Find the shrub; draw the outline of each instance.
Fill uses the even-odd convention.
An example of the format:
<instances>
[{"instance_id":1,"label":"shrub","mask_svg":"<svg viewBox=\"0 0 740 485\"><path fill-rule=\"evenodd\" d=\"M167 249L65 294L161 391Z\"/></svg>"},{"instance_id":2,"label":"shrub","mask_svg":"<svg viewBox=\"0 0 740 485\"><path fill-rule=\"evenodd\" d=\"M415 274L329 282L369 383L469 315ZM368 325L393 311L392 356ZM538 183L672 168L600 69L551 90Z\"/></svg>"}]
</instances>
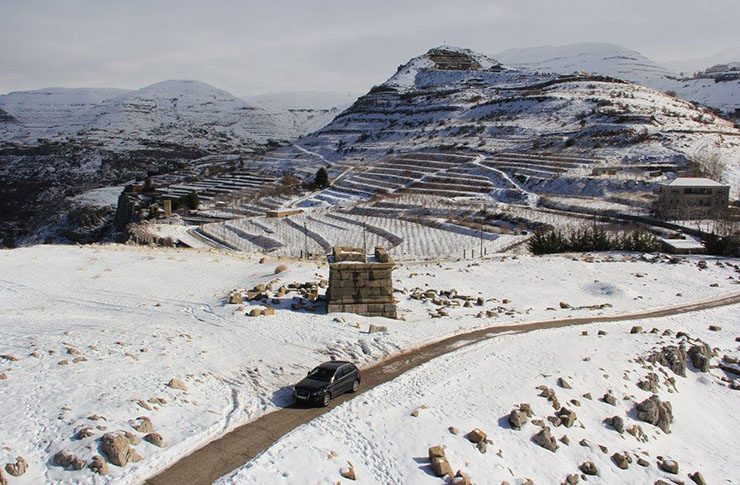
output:
<instances>
[{"instance_id":1,"label":"shrub","mask_svg":"<svg viewBox=\"0 0 740 485\"><path fill-rule=\"evenodd\" d=\"M288 266L284 264L281 264L276 267L274 271L274 274L278 274L284 272L288 270Z\"/></svg>"},{"instance_id":2,"label":"shrub","mask_svg":"<svg viewBox=\"0 0 740 485\"><path fill-rule=\"evenodd\" d=\"M642 230L635 230L624 232L608 231L602 227L593 226L589 227L578 226L565 229L554 229L547 231L536 231L528 243L529 250L535 255L568 252L578 252L609 251L613 250L637 252L655 252L660 250L661 246L660 241L653 235Z\"/></svg>"}]
</instances>

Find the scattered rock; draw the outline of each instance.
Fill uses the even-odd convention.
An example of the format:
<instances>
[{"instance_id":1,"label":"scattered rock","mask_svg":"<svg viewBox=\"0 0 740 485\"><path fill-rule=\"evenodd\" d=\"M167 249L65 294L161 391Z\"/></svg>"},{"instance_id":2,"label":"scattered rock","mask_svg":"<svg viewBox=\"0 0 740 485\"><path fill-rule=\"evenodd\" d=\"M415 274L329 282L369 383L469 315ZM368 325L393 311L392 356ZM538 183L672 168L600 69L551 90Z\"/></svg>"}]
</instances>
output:
<instances>
[{"instance_id":1,"label":"scattered rock","mask_svg":"<svg viewBox=\"0 0 740 485\"><path fill-rule=\"evenodd\" d=\"M73 469L76 470L81 470L86 466L87 462L83 459L75 456L71 464Z\"/></svg>"},{"instance_id":2,"label":"scattered rock","mask_svg":"<svg viewBox=\"0 0 740 485\"><path fill-rule=\"evenodd\" d=\"M579 482L580 476L577 474L571 474L566 477L564 484L567 485L577 485Z\"/></svg>"},{"instance_id":3,"label":"scattered rock","mask_svg":"<svg viewBox=\"0 0 740 485\"><path fill-rule=\"evenodd\" d=\"M437 477L444 477L450 475L453 473L450 465L448 461L445 457L436 457L431 460L431 466L433 471Z\"/></svg>"},{"instance_id":4,"label":"scattered rock","mask_svg":"<svg viewBox=\"0 0 740 485\"><path fill-rule=\"evenodd\" d=\"M13 362L19 361L18 360L18 358L10 354L2 354L1 356L0 354L0 358Z\"/></svg>"},{"instance_id":5,"label":"scattered rock","mask_svg":"<svg viewBox=\"0 0 740 485\"><path fill-rule=\"evenodd\" d=\"M109 468L102 456L98 455L94 455L89 466L90 470L102 476L109 474Z\"/></svg>"},{"instance_id":6,"label":"scattered rock","mask_svg":"<svg viewBox=\"0 0 740 485\"><path fill-rule=\"evenodd\" d=\"M458 435L459 433L459 429L454 426L450 426L448 429L449 432L454 435Z\"/></svg>"},{"instance_id":7,"label":"scattered rock","mask_svg":"<svg viewBox=\"0 0 740 485\"><path fill-rule=\"evenodd\" d=\"M588 392L582 395L583 398L591 400L592 398L592 396L590 392Z\"/></svg>"},{"instance_id":8,"label":"scattered rock","mask_svg":"<svg viewBox=\"0 0 740 485\"><path fill-rule=\"evenodd\" d=\"M16 477L22 476L26 471L28 467L26 460L22 457L18 456L15 463L7 463L5 467L6 472L10 475Z\"/></svg>"},{"instance_id":9,"label":"scattered rock","mask_svg":"<svg viewBox=\"0 0 740 485\"><path fill-rule=\"evenodd\" d=\"M563 436L558 440L569 447L570 441L567 435L563 435Z\"/></svg>"},{"instance_id":10,"label":"scattered rock","mask_svg":"<svg viewBox=\"0 0 740 485\"><path fill-rule=\"evenodd\" d=\"M487 450L487 445L486 441L479 441L476 445L476 447L481 454L485 454Z\"/></svg>"},{"instance_id":11,"label":"scattered rock","mask_svg":"<svg viewBox=\"0 0 740 485\"><path fill-rule=\"evenodd\" d=\"M637 464L643 467L647 467L649 466L649 462L641 457L637 459Z\"/></svg>"},{"instance_id":12,"label":"scattered rock","mask_svg":"<svg viewBox=\"0 0 740 485\"><path fill-rule=\"evenodd\" d=\"M549 450L549 451L554 452L557 450L558 446L556 439L551 435L549 427L545 427L538 432L533 438L536 443L542 447Z\"/></svg>"},{"instance_id":13,"label":"scattered rock","mask_svg":"<svg viewBox=\"0 0 740 485\"><path fill-rule=\"evenodd\" d=\"M659 378L657 374L651 372L642 380L637 383L637 386L642 390L650 392L654 394L657 393L660 387L659 384Z\"/></svg>"},{"instance_id":14,"label":"scattered rock","mask_svg":"<svg viewBox=\"0 0 740 485\"><path fill-rule=\"evenodd\" d=\"M603 330L600 330L596 333L600 336L606 336L607 334L607 332Z\"/></svg>"},{"instance_id":15,"label":"scattered rock","mask_svg":"<svg viewBox=\"0 0 740 485\"><path fill-rule=\"evenodd\" d=\"M137 418L136 423L131 426L136 430L141 433L150 433L155 430L152 422L150 418L146 416L141 416Z\"/></svg>"},{"instance_id":16,"label":"scattered rock","mask_svg":"<svg viewBox=\"0 0 740 485\"><path fill-rule=\"evenodd\" d=\"M563 388L566 389L572 389L572 387L568 382L568 381L561 377L559 377L558 380L558 385Z\"/></svg>"},{"instance_id":17,"label":"scattered rock","mask_svg":"<svg viewBox=\"0 0 740 485\"><path fill-rule=\"evenodd\" d=\"M567 428L572 427L574 423L577 418L576 412L563 407L555 414L561 419L561 424Z\"/></svg>"},{"instance_id":18,"label":"scattered rock","mask_svg":"<svg viewBox=\"0 0 740 485\"><path fill-rule=\"evenodd\" d=\"M583 330L581 333L582 336L588 336L589 334L587 330Z\"/></svg>"},{"instance_id":19,"label":"scattered rock","mask_svg":"<svg viewBox=\"0 0 740 485\"><path fill-rule=\"evenodd\" d=\"M632 427L626 430L629 434L635 437L638 441L642 442L646 442L648 441L648 437L647 436L639 425L633 425Z\"/></svg>"},{"instance_id":20,"label":"scattered rock","mask_svg":"<svg viewBox=\"0 0 740 485\"><path fill-rule=\"evenodd\" d=\"M684 377L686 376L686 372L687 356L686 352L683 348L671 345L663 348L659 351L653 353L647 357L648 362L657 363L670 369L677 375Z\"/></svg>"},{"instance_id":21,"label":"scattered rock","mask_svg":"<svg viewBox=\"0 0 740 485\"><path fill-rule=\"evenodd\" d=\"M566 302L562 301L558 303L561 309L571 309L572 307L571 305Z\"/></svg>"},{"instance_id":22,"label":"scattered rock","mask_svg":"<svg viewBox=\"0 0 740 485\"><path fill-rule=\"evenodd\" d=\"M471 485L472 483L470 478L468 474L463 472L460 469L453 478L451 482L452 485Z\"/></svg>"},{"instance_id":23,"label":"scattered rock","mask_svg":"<svg viewBox=\"0 0 740 485\"><path fill-rule=\"evenodd\" d=\"M584 474L593 476L598 474L598 470L596 466L593 462L584 462L579 466L579 470Z\"/></svg>"},{"instance_id":24,"label":"scattered rock","mask_svg":"<svg viewBox=\"0 0 740 485\"><path fill-rule=\"evenodd\" d=\"M431 462L435 457L445 457L445 452L443 446L439 445L437 445L428 448L428 457Z\"/></svg>"},{"instance_id":25,"label":"scattered rock","mask_svg":"<svg viewBox=\"0 0 740 485\"><path fill-rule=\"evenodd\" d=\"M93 428L88 427L84 427L80 429L76 433L75 437L80 440L88 438L94 436L95 432L94 432Z\"/></svg>"},{"instance_id":26,"label":"scattered rock","mask_svg":"<svg viewBox=\"0 0 740 485\"><path fill-rule=\"evenodd\" d=\"M700 343L702 344L692 346L688 351L688 355L694 367L701 372L709 372L710 362L712 354L711 348L705 343Z\"/></svg>"},{"instance_id":27,"label":"scattered rock","mask_svg":"<svg viewBox=\"0 0 740 485\"><path fill-rule=\"evenodd\" d=\"M122 467L131 462L135 462L140 460L141 456L130 446L130 442L122 432L116 433L108 433L103 436L101 440L101 451L108 457L108 461L115 465Z\"/></svg>"},{"instance_id":28,"label":"scattered rock","mask_svg":"<svg viewBox=\"0 0 740 485\"><path fill-rule=\"evenodd\" d=\"M659 462L660 469L668 473L673 474L677 474L679 469L678 461L672 460L667 460L667 459Z\"/></svg>"},{"instance_id":29,"label":"scattered rock","mask_svg":"<svg viewBox=\"0 0 740 485\"><path fill-rule=\"evenodd\" d=\"M386 326L383 326L371 324L369 327L368 333L372 333L387 332L388 330Z\"/></svg>"},{"instance_id":30,"label":"scattered rock","mask_svg":"<svg viewBox=\"0 0 740 485\"><path fill-rule=\"evenodd\" d=\"M641 326L633 326L630 331L630 334L635 334L642 333L643 331L643 327Z\"/></svg>"},{"instance_id":31,"label":"scattered rock","mask_svg":"<svg viewBox=\"0 0 740 485\"><path fill-rule=\"evenodd\" d=\"M70 466L75 458L76 458L74 454L69 449L65 449L58 452L54 455L54 460L56 464L64 468Z\"/></svg>"},{"instance_id":32,"label":"scattered rock","mask_svg":"<svg viewBox=\"0 0 740 485\"><path fill-rule=\"evenodd\" d=\"M621 469L627 469L629 466L629 462L626 456L623 454L617 452L612 455L612 459L617 466Z\"/></svg>"},{"instance_id":33,"label":"scattered rock","mask_svg":"<svg viewBox=\"0 0 740 485\"><path fill-rule=\"evenodd\" d=\"M179 390L186 391L187 391L187 389L185 383L181 380L177 378L172 378L167 385L168 387Z\"/></svg>"},{"instance_id":34,"label":"scattered rock","mask_svg":"<svg viewBox=\"0 0 740 485\"><path fill-rule=\"evenodd\" d=\"M607 454L608 452L608 448L606 446L602 445L598 445L599 449L603 452L601 453Z\"/></svg>"},{"instance_id":35,"label":"scattered rock","mask_svg":"<svg viewBox=\"0 0 740 485\"><path fill-rule=\"evenodd\" d=\"M513 409L509 415L508 420L513 429L519 430L527 421L527 415L524 411Z\"/></svg>"},{"instance_id":36,"label":"scattered rock","mask_svg":"<svg viewBox=\"0 0 740 485\"><path fill-rule=\"evenodd\" d=\"M666 433L670 433L670 425L673 419L671 406L669 402L661 400L656 394L651 397L636 405L637 409L637 416L640 420L657 426Z\"/></svg>"},{"instance_id":37,"label":"scattered rock","mask_svg":"<svg viewBox=\"0 0 740 485\"><path fill-rule=\"evenodd\" d=\"M624 425L624 419L620 416L614 416L604 420L618 432L618 433L623 434L625 430Z\"/></svg>"},{"instance_id":38,"label":"scattered rock","mask_svg":"<svg viewBox=\"0 0 740 485\"><path fill-rule=\"evenodd\" d=\"M487 434L478 428L475 428L466 435L466 438L471 442L476 444L482 441L485 441L487 437Z\"/></svg>"},{"instance_id":39,"label":"scattered rock","mask_svg":"<svg viewBox=\"0 0 740 485\"><path fill-rule=\"evenodd\" d=\"M139 444L140 444L141 441L139 437L133 433L123 430L121 431L129 442L130 444L135 446Z\"/></svg>"},{"instance_id":40,"label":"scattered rock","mask_svg":"<svg viewBox=\"0 0 740 485\"><path fill-rule=\"evenodd\" d=\"M278 274L284 272L288 270L288 266L283 264L282 264L275 267L274 274Z\"/></svg>"},{"instance_id":41,"label":"scattered rock","mask_svg":"<svg viewBox=\"0 0 740 485\"><path fill-rule=\"evenodd\" d=\"M160 448L164 448L166 445L163 437L159 433L155 432L151 432L144 436L144 440Z\"/></svg>"},{"instance_id":42,"label":"scattered rock","mask_svg":"<svg viewBox=\"0 0 740 485\"><path fill-rule=\"evenodd\" d=\"M5 380L7 379L7 375L5 373L1 373L0 376L0 380Z\"/></svg>"},{"instance_id":43,"label":"scattered rock","mask_svg":"<svg viewBox=\"0 0 740 485\"><path fill-rule=\"evenodd\" d=\"M691 473L688 475L690 479L694 482L699 485L706 485L706 482L702 475L699 471L695 471L697 472Z\"/></svg>"},{"instance_id":44,"label":"scattered rock","mask_svg":"<svg viewBox=\"0 0 740 485\"><path fill-rule=\"evenodd\" d=\"M6 478L1 468L0 471L0 485L8 485L7 479Z\"/></svg>"},{"instance_id":45,"label":"scattered rock","mask_svg":"<svg viewBox=\"0 0 740 485\"><path fill-rule=\"evenodd\" d=\"M613 406L616 406L616 399L611 392L612 391L608 391L603 397L602 395L602 401Z\"/></svg>"}]
</instances>

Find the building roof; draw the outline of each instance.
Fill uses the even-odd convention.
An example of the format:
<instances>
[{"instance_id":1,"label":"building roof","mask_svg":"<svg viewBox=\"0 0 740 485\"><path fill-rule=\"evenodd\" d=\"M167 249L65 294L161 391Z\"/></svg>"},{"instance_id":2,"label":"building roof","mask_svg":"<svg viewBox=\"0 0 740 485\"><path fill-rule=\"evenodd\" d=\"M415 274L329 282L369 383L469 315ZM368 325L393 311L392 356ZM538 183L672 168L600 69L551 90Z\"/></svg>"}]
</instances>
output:
<instances>
[{"instance_id":1,"label":"building roof","mask_svg":"<svg viewBox=\"0 0 740 485\"><path fill-rule=\"evenodd\" d=\"M662 238L661 237L661 241L673 248L678 249L704 249L704 245L700 241L693 238L680 239Z\"/></svg>"},{"instance_id":2,"label":"building roof","mask_svg":"<svg viewBox=\"0 0 740 485\"><path fill-rule=\"evenodd\" d=\"M666 185L673 186L712 187L723 187L727 185L725 185L715 181L707 178L693 177L678 177Z\"/></svg>"}]
</instances>

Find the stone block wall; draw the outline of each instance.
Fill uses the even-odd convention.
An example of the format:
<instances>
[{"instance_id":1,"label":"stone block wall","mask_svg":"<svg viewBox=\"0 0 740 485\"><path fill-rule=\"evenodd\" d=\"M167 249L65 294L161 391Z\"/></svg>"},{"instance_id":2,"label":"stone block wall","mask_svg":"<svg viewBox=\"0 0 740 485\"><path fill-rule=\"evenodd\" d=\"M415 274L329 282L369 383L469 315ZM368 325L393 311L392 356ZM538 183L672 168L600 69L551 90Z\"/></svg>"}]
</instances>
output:
<instances>
[{"instance_id":1,"label":"stone block wall","mask_svg":"<svg viewBox=\"0 0 740 485\"><path fill-rule=\"evenodd\" d=\"M334 247L329 258L330 273L329 278L329 286L327 292L328 312L346 312L369 316L380 316L390 318L397 318L397 311L395 301L393 297L392 274L395 263L385 249L377 247L373 256L368 258L362 249L347 247Z\"/></svg>"}]
</instances>

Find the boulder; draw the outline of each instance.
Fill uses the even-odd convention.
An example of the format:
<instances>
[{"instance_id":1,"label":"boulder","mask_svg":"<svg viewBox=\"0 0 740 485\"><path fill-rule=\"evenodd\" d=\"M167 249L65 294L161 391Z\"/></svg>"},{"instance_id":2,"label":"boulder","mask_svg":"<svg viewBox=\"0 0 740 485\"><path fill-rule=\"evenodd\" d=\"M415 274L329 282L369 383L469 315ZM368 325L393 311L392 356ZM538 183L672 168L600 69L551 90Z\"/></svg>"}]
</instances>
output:
<instances>
[{"instance_id":1,"label":"boulder","mask_svg":"<svg viewBox=\"0 0 740 485\"><path fill-rule=\"evenodd\" d=\"M552 452L556 451L558 447L557 440L551 435L549 427L545 427L540 430L533 438L536 443L542 447Z\"/></svg>"},{"instance_id":2,"label":"boulder","mask_svg":"<svg viewBox=\"0 0 740 485\"><path fill-rule=\"evenodd\" d=\"M140 444L141 441L139 437L133 433L130 432L125 430L123 430L119 432L122 432L127 440L128 440L130 444L135 446L139 444Z\"/></svg>"},{"instance_id":3,"label":"boulder","mask_svg":"<svg viewBox=\"0 0 740 485\"><path fill-rule=\"evenodd\" d=\"M71 465L74 470L81 470L86 466L87 462L83 459L75 456L72 461Z\"/></svg>"},{"instance_id":4,"label":"boulder","mask_svg":"<svg viewBox=\"0 0 740 485\"><path fill-rule=\"evenodd\" d=\"M258 308L254 308L250 310L249 315L249 316L253 317L257 317L262 315L263 314L263 310Z\"/></svg>"},{"instance_id":5,"label":"boulder","mask_svg":"<svg viewBox=\"0 0 740 485\"><path fill-rule=\"evenodd\" d=\"M613 406L616 406L616 398L612 395L610 391L609 391L602 397L602 401Z\"/></svg>"},{"instance_id":6,"label":"boulder","mask_svg":"<svg viewBox=\"0 0 740 485\"><path fill-rule=\"evenodd\" d=\"M723 327L715 325L711 325L708 327L710 331L721 331Z\"/></svg>"},{"instance_id":7,"label":"boulder","mask_svg":"<svg viewBox=\"0 0 740 485\"><path fill-rule=\"evenodd\" d=\"M448 430L451 434L455 435L458 435L459 433L459 429L454 426L450 426L449 428L448 426Z\"/></svg>"},{"instance_id":8,"label":"boulder","mask_svg":"<svg viewBox=\"0 0 740 485\"><path fill-rule=\"evenodd\" d=\"M560 302L559 303L559 307L562 309L571 309L572 307L571 305L566 302L562 301Z\"/></svg>"},{"instance_id":9,"label":"boulder","mask_svg":"<svg viewBox=\"0 0 740 485\"><path fill-rule=\"evenodd\" d=\"M437 477L444 477L450 475L453 473L450 465L448 461L445 457L436 457L431 460L431 466L433 471Z\"/></svg>"},{"instance_id":10,"label":"boulder","mask_svg":"<svg viewBox=\"0 0 740 485\"><path fill-rule=\"evenodd\" d=\"M706 482L702 475L699 471L695 471L697 472L691 473L688 475L690 479L698 485L706 485Z\"/></svg>"},{"instance_id":11,"label":"boulder","mask_svg":"<svg viewBox=\"0 0 740 485\"><path fill-rule=\"evenodd\" d=\"M642 442L646 442L648 441L648 437L647 436L639 425L633 425L632 427L626 430L629 434L635 437L638 441Z\"/></svg>"},{"instance_id":12,"label":"boulder","mask_svg":"<svg viewBox=\"0 0 740 485\"><path fill-rule=\"evenodd\" d=\"M565 485L577 485L579 482L580 476L577 474L569 474L566 478L564 484Z\"/></svg>"},{"instance_id":13,"label":"boulder","mask_svg":"<svg viewBox=\"0 0 740 485\"><path fill-rule=\"evenodd\" d=\"M152 422L150 418L146 416L140 416L132 426L137 432L144 433L149 433L155 430Z\"/></svg>"},{"instance_id":14,"label":"boulder","mask_svg":"<svg viewBox=\"0 0 740 485\"><path fill-rule=\"evenodd\" d=\"M612 455L612 459L617 466L621 469L627 469L629 466L629 462L627 456L623 454L617 452Z\"/></svg>"},{"instance_id":15,"label":"boulder","mask_svg":"<svg viewBox=\"0 0 740 485\"><path fill-rule=\"evenodd\" d=\"M577 418L575 411L563 407L555 414L561 419L561 424L567 428L573 427L574 422Z\"/></svg>"},{"instance_id":16,"label":"boulder","mask_svg":"<svg viewBox=\"0 0 740 485\"><path fill-rule=\"evenodd\" d=\"M107 464L103 458L99 455L94 455L88 468L95 473L100 474L98 475L104 476L109 473L109 468Z\"/></svg>"},{"instance_id":17,"label":"boulder","mask_svg":"<svg viewBox=\"0 0 740 485\"><path fill-rule=\"evenodd\" d=\"M456 485L471 485L472 483L470 478L468 474L459 470L458 470L451 482L451 484Z\"/></svg>"},{"instance_id":18,"label":"boulder","mask_svg":"<svg viewBox=\"0 0 740 485\"><path fill-rule=\"evenodd\" d=\"M641 457L637 459L637 464L643 467L647 467L649 466L649 462Z\"/></svg>"},{"instance_id":19,"label":"boulder","mask_svg":"<svg viewBox=\"0 0 740 485\"><path fill-rule=\"evenodd\" d=\"M386 326L383 326L371 324L369 327L368 333L370 333L387 332L388 330Z\"/></svg>"},{"instance_id":20,"label":"boulder","mask_svg":"<svg viewBox=\"0 0 740 485\"><path fill-rule=\"evenodd\" d=\"M524 411L513 409L509 415L508 420L513 429L519 430L527 421L527 415Z\"/></svg>"},{"instance_id":21,"label":"boulder","mask_svg":"<svg viewBox=\"0 0 740 485\"><path fill-rule=\"evenodd\" d=\"M481 454L485 454L487 450L487 442L485 441L479 441L476 445L476 447Z\"/></svg>"},{"instance_id":22,"label":"boulder","mask_svg":"<svg viewBox=\"0 0 740 485\"><path fill-rule=\"evenodd\" d=\"M18 456L15 463L7 463L5 467L5 471L10 475L16 477L22 476L27 471L28 465L24 458L20 456Z\"/></svg>"},{"instance_id":23,"label":"boulder","mask_svg":"<svg viewBox=\"0 0 740 485\"><path fill-rule=\"evenodd\" d=\"M437 457L445 457L445 453L444 449L441 445L437 445L428 448L428 457L430 461Z\"/></svg>"},{"instance_id":24,"label":"boulder","mask_svg":"<svg viewBox=\"0 0 740 485\"><path fill-rule=\"evenodd\" d=\"M643 327L641 326L633 326L630 331L630 334L635 334L642 333L643 331Z\"/></svg>"},{"instance_id":25,"label":"boulder","mask_svg":"<svg viewBox=\"0 0 740 485\"><path fill-rule=\"evenodd\" d=\"M520 403L519 406L519 410L525 413L527 417L531 417L533 416L533 412L529 403Z\"/></svg>"},{"instance_id":26,"label":"boulder","mask_svg":"<svg viewBox=\"0 0 740 485\"><path fill-rule=\"evenodd\" d=\"M666 433L670 433L670 425L673 419L671 406L669 402L661 400L656 394L651 397L636 405L637 411L637 416L640 420L657 426Z\"/></svg>"},{"instance_id":27,"label":"boulder","mask_svg":"<svg viewBox=\"0 0 740 485\"><path fill-rule=\"evenodd\" d=\"M229 296L228 304L243 304L244 302L242 295L237 293L234 293Z\"/></svg>"},{"instance_id":28,"label":"boulder","mask_svg":"<svg viewBox=\"0 0 740 485\"><path fill-rule=\"evenodd\" d=\"M141 458L136 451L131 448L130 442L122 432L117 432L113 433L107 433L102 437L101 444L101 451L108 457L108 461L115 465L122 467L131 462L139 461Z\"/></svg>"},{"instance_id":29,"label":"boulder","mask_svg":"<svg viewBox=\"0 0 740 485\"><path fill-rule=\"evenodd\" d=\"M70 466L75 458L76 458L74 454L69 449L65 449L58 452L54 455L54 460L56 464L64 468Z\"/></svg>"},{"instance_id":30,"label":"boulder","mask_svg":"<svg viewBox=\"0 0 740 485\"><path fill-rule=\"evenodd\" d=\"M692 346L689 350L688 354L693 366L698 370L702 372L708 372L710 367L710 361L712 354L711 348L705 343Z\"/></svg>"},{"instance_id":31,"label":"boulder","mask_svg":"<svg viewBox=\"0 0 740 485\"><path fill-rule=\"evenodd\" d=\"M471 442L476 444L482 441L485 441L487 437L487 434L478 428L475 428L466 435L466 438Z\"/></svg>"},{"instance_id":32,"label":"boulder","mask_svg":"<svg viewBox=\"0 0 740 485\"><path fill-rule=\"evenodd\" d=\"M160 448L164 448L166 445L164 440L162 436L158 433L154 432L151 432L144 436L144 440Z\"/></svg>"},{"instance_id":33,"label":"boulder","mask_svg":"<svg viewBox=\"0 0 740 485\"><path fill-rule=\"evenodd\" d=\"M270 306L266 306L262 311L262 315L267 316L274 316L276 312L274 308Z\"/></svg>"},{"instance_id":34,"label":"boulder","mask_svg":"<svg viewBox=\"0 0 740 485\"><path fill-rule=\"evenodd\" d=\"M559 377L558 380L558 384L561 388L568 389L572 389L571 385L563 377Z\"/></svg>"},{"instance_id":35,"label":"boulder","mask_svg":"<svg viewBox=\"0 0 740 485\"><path fill-rule=\"evenodd\" d=\"M667 473L673 474L677 474L679 470L679 464L674 460L670 460L666 459L659 462L659 466L661 470L665 471Z\"/></svg>"},{"instance_id":36,"label":"boulder","mask_svg":"<svg viewBox=\"0 0 740 485\"><path fill-rule=\"evenodd\" d=\"M185 385L183 381L177 378L172 378L167 385L168 387L179 390L183 391L187 391L186 385Z\"/></svg>"},{"instance_id":37,"label":"boulder","mask_svg":"<svg viewBox=\"0 0 740 485\"><path fill-rule=\"evenodd\" d=\"M579 466L579 470L584 474L593 476L598 474L598 470L596 466L593 462L584 462Z\"/></svg>"},{"instance_id":38,"label":"boulder","mask_svg":"<svg viewBox=\"0 0 740 485\"><path fill-rule=\"evenodd\" d=\"M274 270L274 274L278 274L284 272L288 270L288 266L283 264L276 266Z\"/></svg>"},{"instance_id":39,"label":"boulder","mask_svg":"<svg viewBox=\"0 0 740 485\"><path fill-rule=\"evenodd\" d=\"M605 420L611 427L615 429L618 433L623 434L625 430L624 425L624 419L620 416L613 416Z\"/></svg>"},{"instance_id":40,"label":"boulder","mask_svg":"<svg viewBox=\"0 0 740 485\"><path fill-rule=\"evenodd\" d=\"M356 474L352 464L348 462L349 466L340 468L340 475L344 478L351 480L356 480Z\"/></svg>"}]
</instances>

